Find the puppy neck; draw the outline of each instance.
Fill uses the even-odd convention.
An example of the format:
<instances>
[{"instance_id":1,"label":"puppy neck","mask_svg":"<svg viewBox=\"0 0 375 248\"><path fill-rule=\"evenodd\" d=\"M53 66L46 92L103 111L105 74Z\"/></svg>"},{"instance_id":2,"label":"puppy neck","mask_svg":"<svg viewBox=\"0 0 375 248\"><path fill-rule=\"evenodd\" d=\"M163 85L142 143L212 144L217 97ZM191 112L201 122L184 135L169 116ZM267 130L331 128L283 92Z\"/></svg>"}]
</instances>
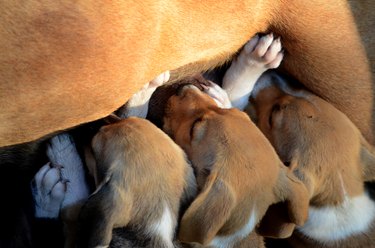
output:
<instances>
[{"instance_id":1,"label":"puppy neck","mask_svg":"<svg viewBox=\"0 0 375 248\"><path fill-rule=\"evenodd\" d=\"M309 217L305 225L297 229L302 233L302 234L321 243L328 244L334 242L345 240L351 236L363 233L367 233L373 224L375 219L375 202L370 198L366 192L361 195L354 197L345 196L344 201L339 205L335 206L313 207L309 207Z\"/></svg>"}]
</instances>

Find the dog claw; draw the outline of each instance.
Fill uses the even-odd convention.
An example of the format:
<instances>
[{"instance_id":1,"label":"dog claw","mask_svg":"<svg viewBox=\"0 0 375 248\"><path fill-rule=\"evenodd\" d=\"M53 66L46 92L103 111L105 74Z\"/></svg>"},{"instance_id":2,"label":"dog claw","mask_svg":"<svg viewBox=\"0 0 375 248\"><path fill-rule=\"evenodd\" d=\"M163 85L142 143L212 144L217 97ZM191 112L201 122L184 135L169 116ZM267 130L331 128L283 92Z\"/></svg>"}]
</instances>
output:
<instances>
[{"instance_id":1,"label":"dog claw","mask_svg":"<svg viewBox=\"0 0 375 248\"><path fill-rule=\"evenodd\" d=\"M37 172L32 183L32 191L36 207L35 208L35 217L53 218L57 218L61 210L88 197L89 192L88 187L85 181L85 175L82 162L75 147L73 139L67 134L61 134L52 138L47 148L47 156L49 157L50 161Z\"/></svg>"},{"instance_id":2,"label":"dog claw","mask_svg":"<svg viewBox=\"0 0 375 248\"><path fill-rule=\"evenodd\" d=\"M227 94L226 91L216 84L210 81L207 81L207 84L203 85L202 83L201 85L202 87L204 92L210 96L217 104L220 108L232 108L231 103Z\"/></svg>"}]
</instances>

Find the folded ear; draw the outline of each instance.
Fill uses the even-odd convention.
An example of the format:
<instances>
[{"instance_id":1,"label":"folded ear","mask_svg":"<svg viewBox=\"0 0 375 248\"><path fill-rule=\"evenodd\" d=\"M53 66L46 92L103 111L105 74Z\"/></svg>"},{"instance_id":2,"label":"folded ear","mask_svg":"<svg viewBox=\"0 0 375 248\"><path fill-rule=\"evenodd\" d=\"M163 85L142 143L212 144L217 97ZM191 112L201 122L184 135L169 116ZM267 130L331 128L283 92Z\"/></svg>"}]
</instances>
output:
<instances>
[{"instance_id":1,"label":"folded ear","mask_svg":"<svg viewBox=\"0 0 375 248\"><path fill-rule=\"evenodd\" d=\"M375 179L375 150L361 135L361 142L360 159L363 169L364 182L365 181L374 181Z\"/></svg>"},{"instance_id":2,"label":"folded ear","mask_svg":"<svg viewBox=\"0 0 375 248\"><path fill-rule=\"evenodd\" d=\"M307 219L308 215L309 197L307 189L303 183L295 177L291 171L284 166L283 166L279 176L279 181L277 185L276 194L278 198L278 203L270 206L258 227L258 233L263 236L278 238L287 238L292 234L296 225L303 225Z\"/></svg>"},{"instance_id":3,"label":"folded ear","mask_svg":"<svg viewBox=\"0 0 375 248\"><path fill-rule=\"evenodd\" d=\"M106 124L110 124L118 122L122 120L120 117L112 113L112 114L109 115L103 119Z\"/></svg>"},{"instance_id":4,"label":"folded ear","mask_svg":"<svg viewBox=\"0 0 375 248\"><path fill-rule=\"evenodd\" d=\"M196 242L204 245L208 245L228 219L236 203L235 195L229 185L220 179L217 179L217 174L212 172L207 178L207 180L201 192L186 211L182 218L178 237L181 242L187 243Z\"/></svg>"},{"instance_id":5,"label":"folded ear","mask_svg":"<svg viewBox=\"0 0 375 248\"><path fill-rule=\"evenodd\" d=\"M111 177L107 176L103 182L99 185L97 189L89 198L83 206L79 215L78 223L79 229L78 237L79 241L78 247L105 247L109 245L112 237L112 231L115 222L121 221L125 226L130 218L130 212L132 200L129 194L121 194L127 199L119 199L118 194L110 184Z\"/></svg>"},{"instance_id":6,"label":"folded ear","mask_svg":"<svg viewBox=\"0 0 375 248\"><path fill-rule=\"evenodd\" d=\"M280 202L270 206L261 221L257 229L258 234L265 237L280 238L286 238L290 236L294 230L295 224L291 222L288 214L288 210L285 202Z\"/></svg>"},{"instance_id":7,"label":"folded ear","mask_svg":"<svg viewBox=\"0 0 375 248\"><path fill-rule=\"evenodd\" d=\"M188 161L186 161L186 165L185 178L185 184L183 189L183 193L181 201L181 211L185 211L188 206L190 205L197 195L197 184L193 169L191 165Z\"/></svg>"}]
</instances>

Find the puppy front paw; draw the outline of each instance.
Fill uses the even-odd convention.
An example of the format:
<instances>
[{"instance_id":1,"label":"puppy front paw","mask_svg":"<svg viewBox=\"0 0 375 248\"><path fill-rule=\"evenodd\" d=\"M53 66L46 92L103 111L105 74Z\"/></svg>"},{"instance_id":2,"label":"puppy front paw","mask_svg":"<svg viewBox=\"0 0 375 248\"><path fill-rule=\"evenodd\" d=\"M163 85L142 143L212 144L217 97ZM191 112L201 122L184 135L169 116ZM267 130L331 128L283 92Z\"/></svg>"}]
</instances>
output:
<instances>
[{"instance_id":1,"label":"puppy front paw","mask_svg":"<svg viewBox=\"0 0 375 248\"><path fill-rule=\"evenodd\" d=\"M157 77L150 81L149 86L148 84L147 88L155 88L154 90L158 87L164 84L169 81L170 77L170 72L168 71L166 71L161 74L157 76Z\"/></svg>"},{"instance_id":2,"label":"puppy front paw","mask_svg":"<svg viewBox=\"0 0 375 248\"><path fill-rule=\"evenodd\" d=\"M280 38L275 39L272 33L261 37L257 35L250 40L246 44L236 59L233 60L231 65L225 74L223 80L223 89L226 90L233 106L242 110L247 106L248 99L255 84L259 77L268 69L277 68L280 64L283 58L283 54Z\"/></svg>"},{"instance_id":3,"label":"puppy front paw","mask_svg":"<svg viewBox=\"0 0 375 248\"><path fill-rule=\"evenodd\" d=\"M117 111L117 115L121 118L126 118L132 116L143 118L146 118L148 110L149 101L156 88L160 86L169 81L170 76L170 72L166 71L144 85L141 90L134 94L128 101L128 102Z\"/></svg>"},{"instance_id":4,"label":"puppy front paw","mask_svg":"<svg viewBox=\"0 0 375 248\"><path fill-rule=\"evenodd\" d=\"M241 52L237 59L236 63L241 63L250 70L253 69L262 70L262 72L269 69L277 68L280 64L283 58L284 52L283 54L282 47L280 37L275 39L273 34L271 33L262 37L257 35L247 42L244 48Z\"/></svg>"},{"instance_id":5,"label":"puppy front paw","mask_svg":"<svg viewBox=\"0 0 375 248\"><path fill-rule=\"evenodd\" d=\"M207 81L207 84L201 84L202 88L203 86L203 91L211 97L217 104L220 108L231 108L232 106L229 98L226 91L222 89L219 85L216 84L211 81Z\"/></svg>"},{"instance_id":6,"label":"puppy front paw","mask_svg":"<svg viewBox=\"0 0 375 248\"><path fill-rule=\"evenodd\" d=\"M61 167L58 166L54 167L51 163L47 163L35 175L31 185L32 193L34 199L35 207L35 217L40 218L58 218L60 211L61 206L66 192L66 182L61 177Z\"/></svg>"},{"instance_id":7,"label":"puppy front paw","mask_svg":"<svg viewBox=\"0 0 375 248\"><path fill-rule=\"evenodd\" d=\"M47 154L52 164L60 167L61 174L61 178L66 181L66 190L64 199L61 206L62 209L73 205L87 198L89 194L89 188L86 182L85 177L85 173L82 161L76 149L75 144L71 136L67 134L61 134L52 138L47 148Z\"/></svg>"}]
</instances>

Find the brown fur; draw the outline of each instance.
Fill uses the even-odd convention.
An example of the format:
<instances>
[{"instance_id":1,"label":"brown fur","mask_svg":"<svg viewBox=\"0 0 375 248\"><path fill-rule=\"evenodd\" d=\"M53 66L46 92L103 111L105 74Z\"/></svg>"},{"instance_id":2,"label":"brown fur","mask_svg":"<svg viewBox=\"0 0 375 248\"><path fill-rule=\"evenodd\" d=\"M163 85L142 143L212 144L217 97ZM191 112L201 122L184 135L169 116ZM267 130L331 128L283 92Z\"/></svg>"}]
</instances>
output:
<instances>
[{"instance_id":1,"label":"brown fur","mask_svg":"<svg viewBox=\"0 0 375 248\"><path fill-rule=\"evenodd\" d=\"M311 207L335 206L343 203L345 198L358 196L364 193L364 181L375 181L375 150L363 137L355 125L341 112L324 100L302 88L289 85L283 80L273 74L262 76L258 84L263 84L268 81L274 83L256 91L256 95L252 97L249 113L256 116L256 122L258 126L273 145L281 159L287 164L304 183L309 191ZM367 233L357 235L347 240L338 241L332 245L327 244L323 247L373 247L375 239L373 241L374 230L370 227ZM316 246L319 240L313 241L299 236L297 231L298 239L303 240L295 243L295 247L320 247Z\"/></svg>"},{"instance_id":2,"label":"brown fur","mask_svg":"<svg viewBox=\"0 0 375 248\"><path fill-rule=\"evenodd\" d=\"M92 247L109 245L112 237L112 229L118 227L126 227L131 230L141 233L144 239L150 238L149 247L170 247L165 244L161 236L153 231L152 226L159 221L167 206L171 214L173 227L177 227L177 221L181 199L184 203L195 196L196 187L192 169L186 159L184 152L164 133L146 120L135 118L129 118L116 123L103 127L94 138L92 144L93 155L95 159L94 172L97 188L82 208L79 219L81 230L80 237L82 247Z\"/></svg>"},{"instance_id":3,"label":"brown fur","mask_svg":"<svg viewBox=\"0 0 375 248\"><path fill-rule=\"evenodd\" d=\"M349 4L341 0L326 1L242 0L232 2L202 1L171 1L167 0L132 2L125 1L113 2L71 1L67 2L45 1L12 1L2 0L0 12L0 51L1 55L0 72L0 147L32 140L49 133L106 116L119 107L147 82L163 71L182 68L188 73L204 70L222 63L229 58L251 37L258 32L272 31L281 36L287 53L284 61L285 69L309 88L326 99L348 115L370 141L372 141L372 118L373 100L370 67ZM358 8L373 9L373 2L364 0L351 6L358 12L364 13ZM373 26L360 30L363 36L370 37ZM357 103L351 105L351 99ZM367 13L372 16L373 11Z\"/></svg>"},{"instance_id":4,"label":"brown fur","mask_svg":"<svg viewBox=\"0 0 375 248\"><path fill-rule=\"evenodd\" d=\"M250 218L252 211L256 213L255 224L260 220L269 205L282 201L287 202L289 217L287 222L302 225L307 215L307 191L280 161L271 145L250 120L246 114L236 109L220 109L212 99L194 86L190 85L184 87L169 99L165 112L164 123L164 130L185 150L195 169L200 193L183 215L178 238L183 242L196 242L206 246L216 237L224 238L232 235L243 228ZM289 236L292 232L284 233L275 225L272 229L274 235ZM249 240L250 244L241 239L230 245L247 247L254 242ZM259 154L268 154L265 157Z\"/></svg>"}]
</instances>

